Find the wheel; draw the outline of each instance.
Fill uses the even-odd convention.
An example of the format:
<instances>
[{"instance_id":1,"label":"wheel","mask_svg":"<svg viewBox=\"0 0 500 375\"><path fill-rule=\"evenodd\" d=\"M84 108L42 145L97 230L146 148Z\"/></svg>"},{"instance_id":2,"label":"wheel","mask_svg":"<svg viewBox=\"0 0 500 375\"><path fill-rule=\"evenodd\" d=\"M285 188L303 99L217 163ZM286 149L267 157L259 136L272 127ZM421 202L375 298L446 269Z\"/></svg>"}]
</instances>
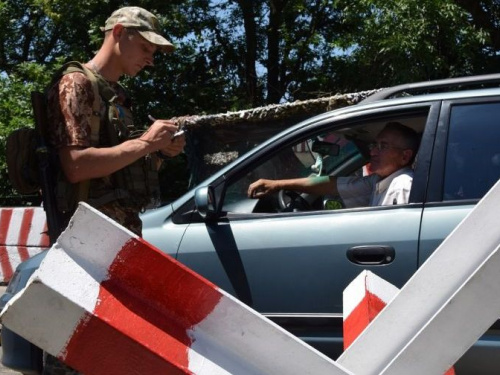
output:
<instances>
[{"instance_id":1,"label":"wheel","mask_svg":"<svg viewBox=\"0 0 500 375\"><path fill-rule=\"evenodd\" d=\"M278 202L280 207L283 212L300 211L307 211L313 209L310 203L300 194L294 191L288 190L280 190L278 194Z\"/></svg>"}]
</instances>

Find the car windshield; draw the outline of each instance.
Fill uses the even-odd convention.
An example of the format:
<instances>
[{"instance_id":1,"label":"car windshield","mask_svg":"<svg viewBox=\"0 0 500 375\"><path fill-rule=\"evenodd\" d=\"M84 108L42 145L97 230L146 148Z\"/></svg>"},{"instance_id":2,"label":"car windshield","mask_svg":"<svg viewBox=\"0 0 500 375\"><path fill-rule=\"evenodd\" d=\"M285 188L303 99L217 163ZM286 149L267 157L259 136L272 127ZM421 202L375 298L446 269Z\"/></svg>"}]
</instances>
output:
<instances>
[{"instance_id":1,"label":"car windshield","mask_svg":"<svg viewBox=\"0 0 500 375\"><path fill-rule=\"evenodd\" d=\"M354 142L348 140L342 135L334 133L328 133L299 143L292 147L293 154L290 154L289 160L283 159L288 163L292 165L297 163L296 173L294 177L306 177L312 175L328 175L333 174L336 170L345 165L347 161L360 154L360 151ZM288 177L278 177L282 179Z\"/></svg>"}]
</instances>

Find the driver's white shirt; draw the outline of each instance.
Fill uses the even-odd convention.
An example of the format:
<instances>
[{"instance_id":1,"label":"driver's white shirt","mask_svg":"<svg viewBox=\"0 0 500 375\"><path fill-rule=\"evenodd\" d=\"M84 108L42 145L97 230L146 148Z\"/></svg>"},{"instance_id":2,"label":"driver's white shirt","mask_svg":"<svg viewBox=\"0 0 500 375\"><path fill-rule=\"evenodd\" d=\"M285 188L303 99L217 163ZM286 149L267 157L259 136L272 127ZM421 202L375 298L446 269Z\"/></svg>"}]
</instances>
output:
<instances>
[{"instance_id":1,"label":"driver's white shirt","mask_svg":"<svg viewBox=\"0 0 500 375\"><path fill-rule=\"evenodd\" d=\"M404 204L408 203L413 177L413 171L410 167L405 167L382 179L377 175L373 175L362 177L341 177L337 178L337 188L346 208L387 205Z\"/></svg>"}]
</instances>

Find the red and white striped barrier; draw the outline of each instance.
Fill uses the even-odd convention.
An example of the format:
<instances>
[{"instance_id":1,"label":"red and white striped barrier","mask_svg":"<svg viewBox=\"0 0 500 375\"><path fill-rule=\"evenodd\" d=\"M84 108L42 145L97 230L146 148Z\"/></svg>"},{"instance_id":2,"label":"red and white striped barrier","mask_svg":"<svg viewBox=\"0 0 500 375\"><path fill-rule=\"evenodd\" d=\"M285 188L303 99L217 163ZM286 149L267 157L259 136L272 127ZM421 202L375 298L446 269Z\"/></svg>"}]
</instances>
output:
<instances>
[{"instance_id":1,"label":"red and white striped barrier","mask_svg":"<svg viewBox=\"0 0 500 375\"><path fill-rule=\"evenodd\" d=\"M344 290L343 295L343 314L344 320L343 327L344 349L347 349L352 343L398 293L399 289L370 271L364 270ZM454 375L455 373L453 366L444 375Z\"/></svg>"},{"instance_id":2,"label":"red and white striped barrier","mask_svg":"<svg viewBox=\"0 0 500 375\"><path fill-rule=\"evenodd\" d=\"M444 373L459 360L462 356L497 320L500 315L500 229L498 225L497 205L500 200L500 181L498 181L441 244L356 340L342 354L336 361L356 375L412 375Z\"/></svg>"},{"instance_id":3,"label":"red and white striped barrier","mask_svg":"<svg viewBox=\"0 0 500 375\"><path fill-rule=\"evenodd\" d=\"M399 289L371 272L364 269L344 290L343 295L343 329L344 349L350 346L352 342L356 339L369 324L388 303L393 298L397 295Z\"/></svg>"},{"instance_id":4,"label":"red and white striped barrier","mask_svg":"<svg viewBox=\"0 0 500 375\"><path fill-rule=\"evenodd\" d=\"M42 207L17 207L15 208L0 208L0 282L8 282L12 276L14 271L18 264L32 256L49 248L49 238L47 234L46 214Z\"/></svg>"},{"instance_id":5,"label":"red and white striped barrier","mask_svg":"<svg viewBox=\"0 0 500 375\"><path fill-rule=\"evenodd\" d=\"M14 297L2 312L1 321L12 330L86 375L101 374L239 374L350 374L334 362L173 259L89 206L81 203L70 224L51 249L25 289Z\"/></svg>"}]
</instances>

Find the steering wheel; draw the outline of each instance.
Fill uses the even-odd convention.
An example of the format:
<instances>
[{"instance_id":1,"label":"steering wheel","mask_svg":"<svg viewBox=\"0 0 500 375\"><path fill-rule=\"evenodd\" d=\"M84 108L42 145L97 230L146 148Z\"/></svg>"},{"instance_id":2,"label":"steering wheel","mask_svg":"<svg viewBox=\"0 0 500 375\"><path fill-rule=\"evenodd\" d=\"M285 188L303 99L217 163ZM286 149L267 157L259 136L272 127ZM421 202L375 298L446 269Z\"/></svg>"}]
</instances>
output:
<instances>
[{"instance_id":1,"label":"steering wheel","mask_svg":"<svg viewBox=\"0 0 500 375\"><path fill-rule=\"evenodd\" d=\"M297 211L307 211L313 209L310 203L300 194L294 191L290 190L280 190L278 194L278 203L282 211L286 212Z\"/></svg>"}]
</instances>

